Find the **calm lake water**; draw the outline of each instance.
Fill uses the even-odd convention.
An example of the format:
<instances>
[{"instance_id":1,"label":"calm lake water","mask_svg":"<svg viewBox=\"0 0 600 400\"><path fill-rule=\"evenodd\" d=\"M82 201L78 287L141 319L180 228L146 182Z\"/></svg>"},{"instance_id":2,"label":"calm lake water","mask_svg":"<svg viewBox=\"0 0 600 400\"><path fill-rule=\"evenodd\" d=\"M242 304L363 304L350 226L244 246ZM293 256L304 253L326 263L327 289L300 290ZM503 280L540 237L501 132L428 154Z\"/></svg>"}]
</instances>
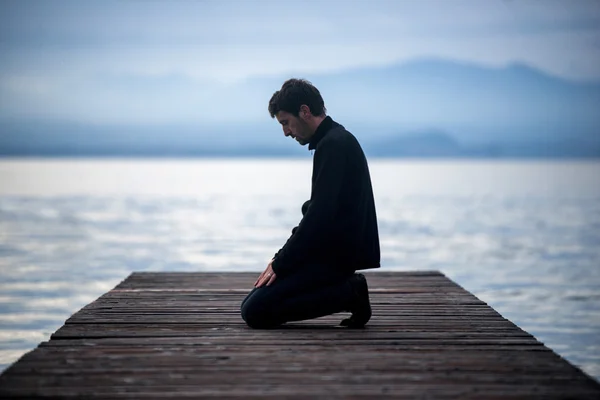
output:
<instances>
[{"instance_id":1,"label":"calm lake water","mask_svg":"<svg viewBox=\"0 0 600 400\"><path fill-rule=\"evenodd\" d=\"M301 218L300 207L310 192L311 159L291 160L211 159L195 160L0 160L0 371L53 333L70 315L116 285L132 271L261 271ZM383 267L388 270L439 270L592 376L600 379L600 162L426 161L370 160L378 215Z\"/></svg>"}]
</instances>

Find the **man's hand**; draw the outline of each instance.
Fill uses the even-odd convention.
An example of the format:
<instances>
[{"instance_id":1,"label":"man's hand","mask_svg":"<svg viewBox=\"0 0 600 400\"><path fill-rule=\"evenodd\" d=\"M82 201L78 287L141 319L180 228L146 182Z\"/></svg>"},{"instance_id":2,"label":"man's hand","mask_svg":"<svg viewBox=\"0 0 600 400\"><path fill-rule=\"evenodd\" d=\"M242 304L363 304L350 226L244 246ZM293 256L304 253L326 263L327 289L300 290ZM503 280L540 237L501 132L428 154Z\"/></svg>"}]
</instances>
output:
<instances>
[{"instance_id":1,"label":"man's hand","mask_svg":"<svg viewBox=\"0 0 600 400\"><path fill-rule=\"evenodd\" d=\"M264 285L268 286L272 284L275 280L276 279L276 275L273 271L272 267L272 263L274 259L272 259L265 270L259 277L256 281L254 285L254 286L258 288L264 286Z\"/></svg>"}]
</instances>

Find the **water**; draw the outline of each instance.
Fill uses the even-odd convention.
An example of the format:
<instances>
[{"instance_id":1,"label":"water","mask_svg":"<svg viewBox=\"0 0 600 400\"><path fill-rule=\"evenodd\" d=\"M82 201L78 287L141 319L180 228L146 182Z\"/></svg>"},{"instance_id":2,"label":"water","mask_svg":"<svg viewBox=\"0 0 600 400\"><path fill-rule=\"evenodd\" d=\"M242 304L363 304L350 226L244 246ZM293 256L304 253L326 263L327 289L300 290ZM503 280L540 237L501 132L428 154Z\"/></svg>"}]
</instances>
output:
<instances>
[{"instance_id":1,"label":"water","mask_svg":"<svg viewBox=\"0 0 600 400\"><path fill-rule=\"evenodd\" d=\"M301 217L300 205L309 197L311 162L309 158L298 160L209 159L201 160L0 160L0 370L47 338L73 313L116 285L132 271L261 271ZM600 379L600 162L562 162L418 161L370 160L379 221L383 268L401 270L440 270L593 377Z\"/></svg>"}]
</instances>

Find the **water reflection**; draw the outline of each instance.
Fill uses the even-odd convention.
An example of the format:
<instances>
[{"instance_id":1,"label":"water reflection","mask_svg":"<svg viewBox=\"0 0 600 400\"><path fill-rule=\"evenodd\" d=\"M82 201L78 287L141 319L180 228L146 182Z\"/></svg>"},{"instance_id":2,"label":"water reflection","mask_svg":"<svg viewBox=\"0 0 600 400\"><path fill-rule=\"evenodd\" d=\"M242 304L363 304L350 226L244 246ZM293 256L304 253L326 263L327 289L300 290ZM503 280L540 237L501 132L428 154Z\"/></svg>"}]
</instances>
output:
<instances>
[{"instance_id":1,"label":"water reflection","mask_svg":"<svg viewBox=\"0 0 600 400\"><path fill-rule=\"evenodd\" d=\"M141 162L120 170L119 162L80 162L77 167L94 175L95 181L72 182L59 179L74 165L68 162L11 163L11 180L23 169L39 168L45 183L42 189L21 186L12 191L5 164L0 163L0 181L9 183L0 190L0 366L4 367L48 337L74 312L115 286L132 271L261 270L300 219L300 207L310 190L310 161L202 161L190 162ZM433 269L442 271L563 356L598 378L600 374L600 191L594 183L600 171L599 164L565 164L415 163L380 161L371 163L380 228L383 267L400 270Z\"/></svg>"}]
</instances>

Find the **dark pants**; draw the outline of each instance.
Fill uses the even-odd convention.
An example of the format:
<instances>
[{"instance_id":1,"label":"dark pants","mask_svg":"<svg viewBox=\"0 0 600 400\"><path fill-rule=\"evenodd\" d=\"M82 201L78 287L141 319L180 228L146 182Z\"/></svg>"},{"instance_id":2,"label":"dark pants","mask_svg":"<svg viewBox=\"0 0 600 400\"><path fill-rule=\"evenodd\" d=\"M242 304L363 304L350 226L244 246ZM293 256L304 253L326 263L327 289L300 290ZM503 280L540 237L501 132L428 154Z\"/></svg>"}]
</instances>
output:
<instances>
[{"instance_id":1,"label":"dark pants","mask_svg":"<svg viewBox=\"0 0 600 400\"><path fill-rule=\"evenodd\" d=\"M277 278L271 285L253 289L241 304L241 315L245 322L252 328L271 328L290 321L297 321L315 318L343 311L347 311L353 299L353 292L349 280L353 273L320 264L310 264L301 268L296 272L283 278Z\"/></svg>"}]
</instances>

